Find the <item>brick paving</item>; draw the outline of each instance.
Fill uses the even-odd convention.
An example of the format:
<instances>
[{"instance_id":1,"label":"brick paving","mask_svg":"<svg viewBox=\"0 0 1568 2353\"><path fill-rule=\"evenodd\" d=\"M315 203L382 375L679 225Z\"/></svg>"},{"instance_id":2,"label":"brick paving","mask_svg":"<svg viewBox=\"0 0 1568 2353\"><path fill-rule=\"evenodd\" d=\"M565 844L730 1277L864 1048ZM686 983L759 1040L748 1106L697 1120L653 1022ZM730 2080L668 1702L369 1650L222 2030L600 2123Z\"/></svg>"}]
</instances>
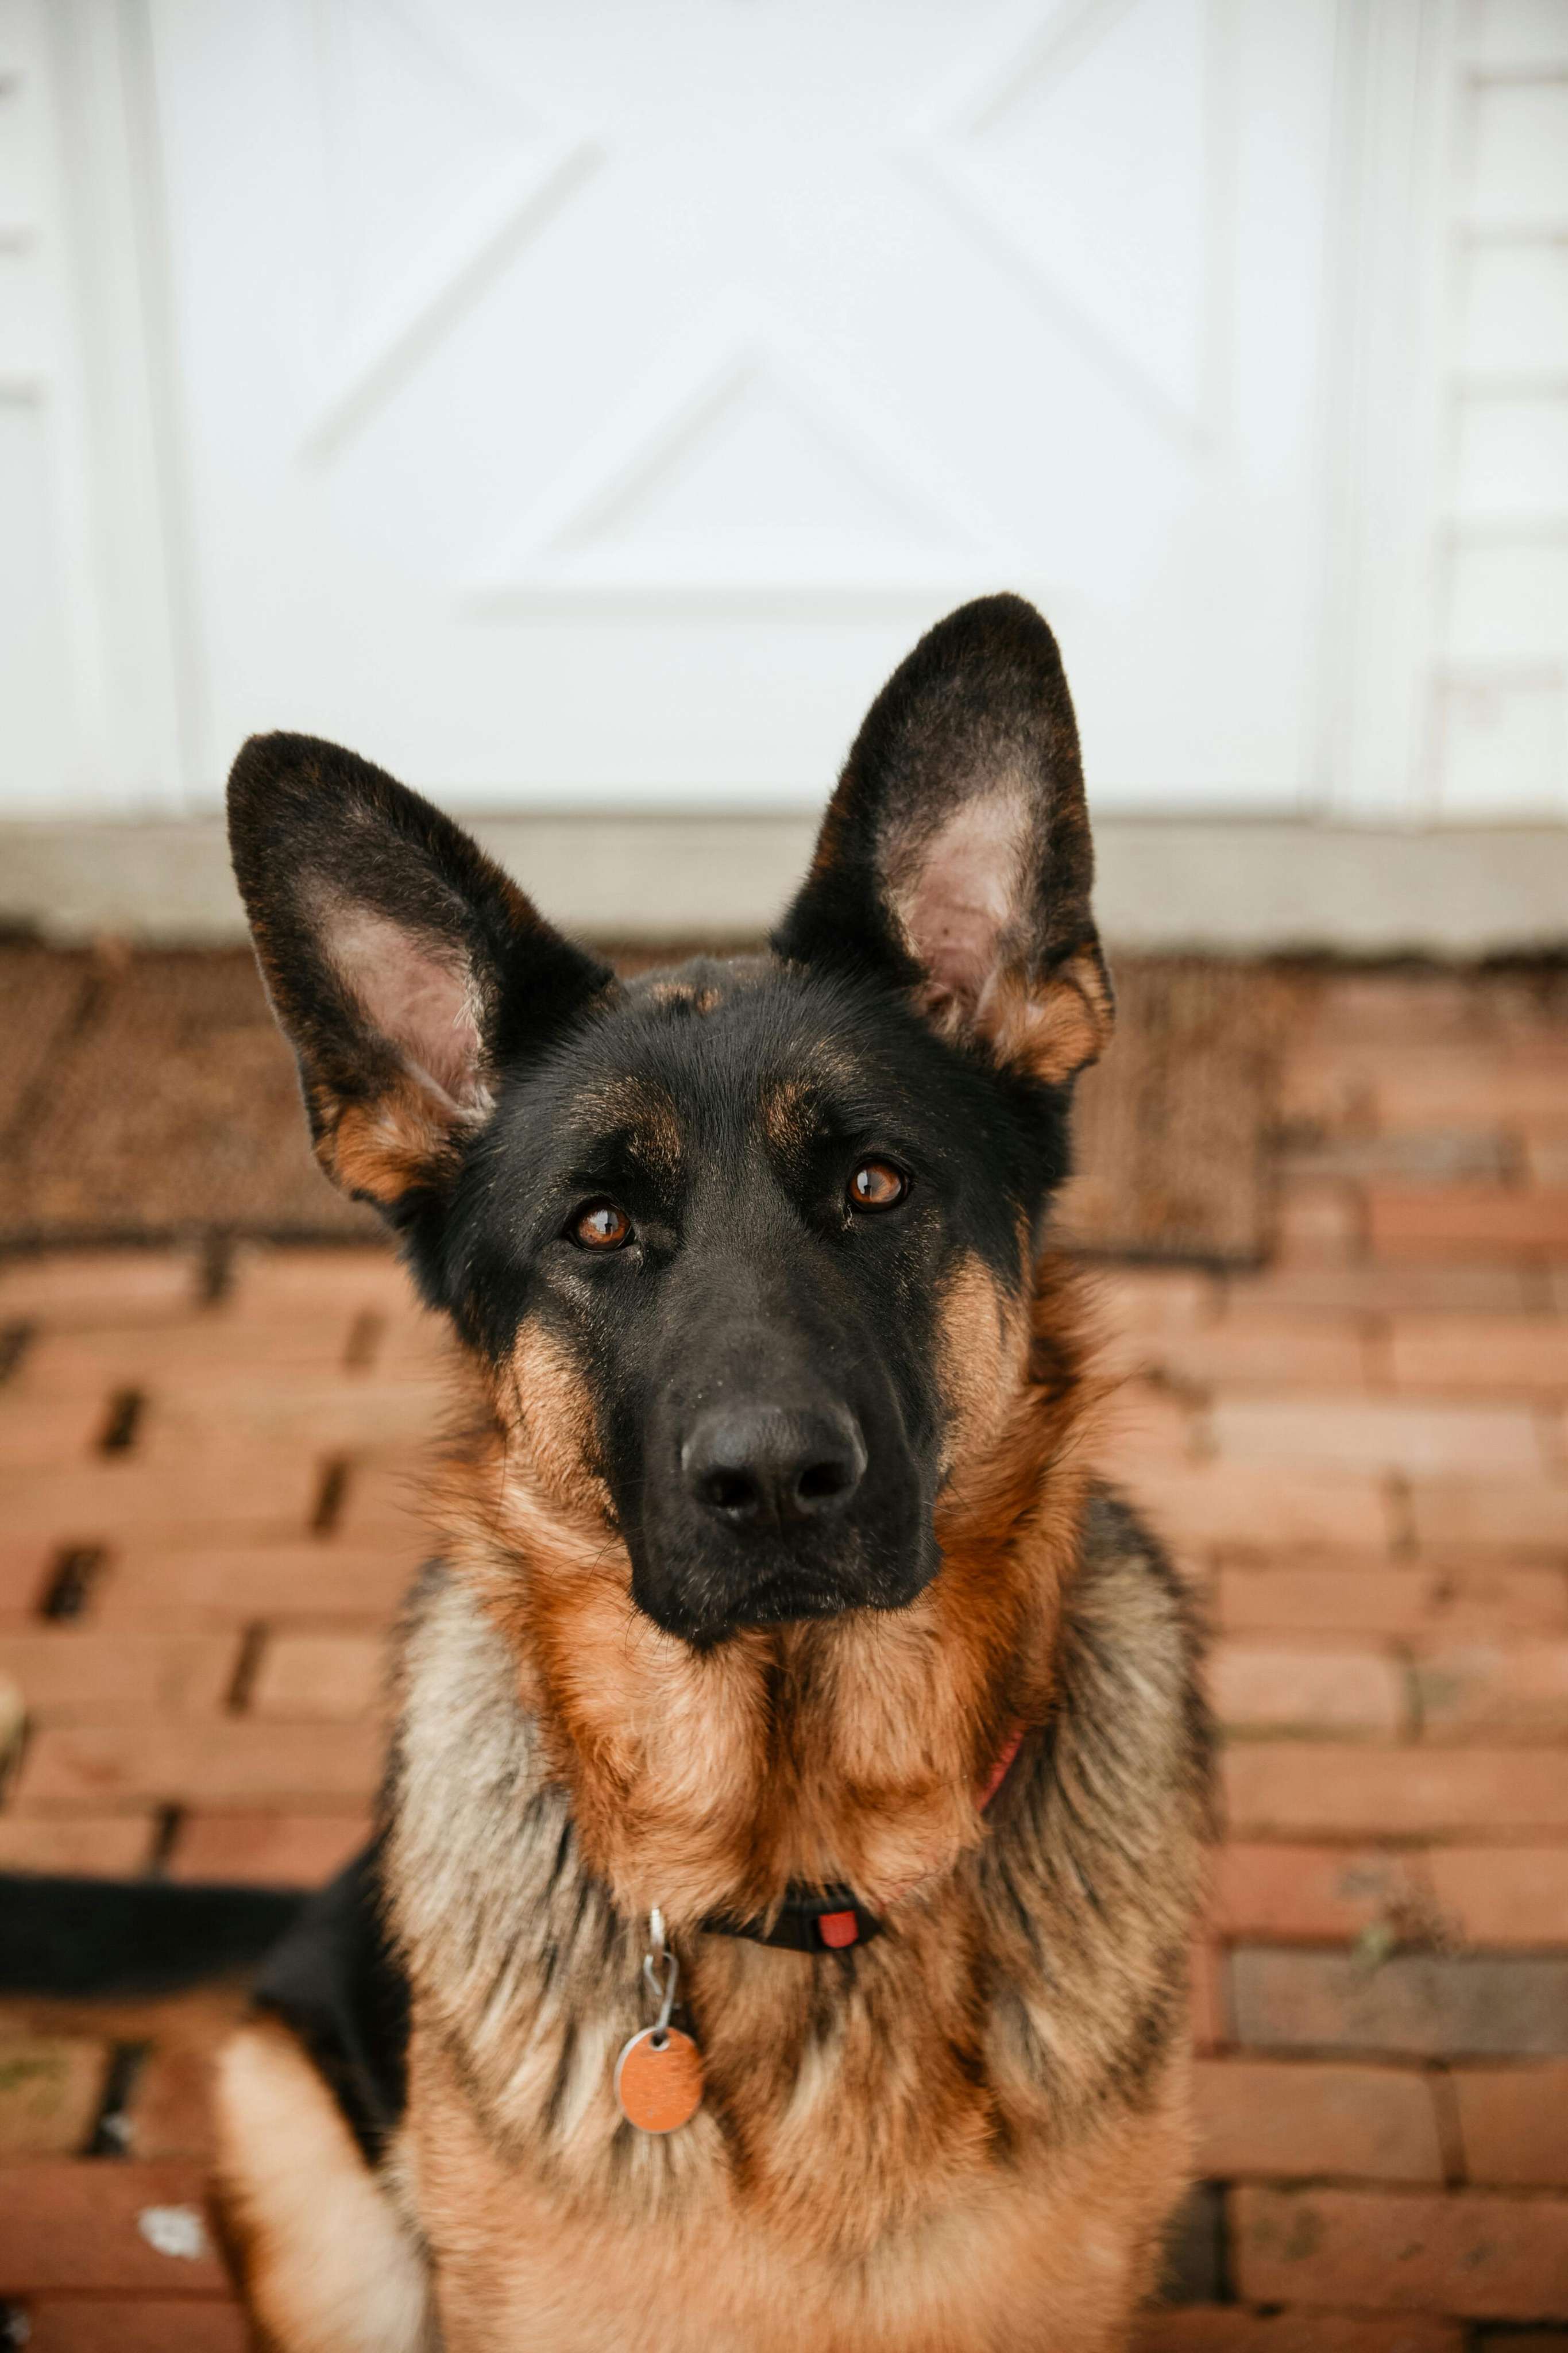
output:
<instances>
[{"instance_id":1,"label":"brick paving","mask_svg":"<svg viewBox=\"0 0 1568 2353\"><path fill-rule=\"evenodd\" d=\"M1142 2327L1142 2353L1568 2353L1568 985L1549 975L1272 974L1289 999L1272 1155L1273 1250L1254 1271L1110 1264L1097 1275L1121 1389L1109 1466L1149 1504L1207 1600L1227 1827L1194 1974L1200 2189L1173 2259L1173 2303ZM320 1880L360 1840L378 1764L384 1637L421 1540L407 1506L411 1465L445 1396L444 1349L381 1252L243 1248L224 1269L208 1252L76 1253L0 1263L0 1673L21 1691L26 1731L0 1801L0 1865L297 1885ZM46 2353L228 2353L243 2341L211 2243L202 2237L205 2056L238 1997L219 1989L142 2005L0 2004L0 2287Z\"/></svg>"}]
</instances>

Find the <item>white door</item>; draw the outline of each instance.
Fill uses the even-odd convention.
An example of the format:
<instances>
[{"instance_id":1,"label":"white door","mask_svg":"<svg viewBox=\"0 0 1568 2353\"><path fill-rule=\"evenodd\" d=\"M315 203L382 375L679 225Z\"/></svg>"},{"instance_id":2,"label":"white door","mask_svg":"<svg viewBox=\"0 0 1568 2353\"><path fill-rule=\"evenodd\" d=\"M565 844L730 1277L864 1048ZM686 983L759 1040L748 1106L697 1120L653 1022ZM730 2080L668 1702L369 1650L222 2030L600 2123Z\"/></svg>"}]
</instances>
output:
<instances>
[{"instance_id":1,"label":"white door","mask_svg":"<svg viewBox=\"0 0 1568 2353\"><path fill-rule=\"evenodd\" d=\"M804 806L822 795L872 685L927 621L970 593L1011 585L1036 597L1058 626L1079 700L1099 807L1296 809L1319 791L1324 292L1334 0L151 0L193 670L191 788L205 802L247 730L285 724L337 735L466 807L526 803Z\"/></svg>"}]
</instances>

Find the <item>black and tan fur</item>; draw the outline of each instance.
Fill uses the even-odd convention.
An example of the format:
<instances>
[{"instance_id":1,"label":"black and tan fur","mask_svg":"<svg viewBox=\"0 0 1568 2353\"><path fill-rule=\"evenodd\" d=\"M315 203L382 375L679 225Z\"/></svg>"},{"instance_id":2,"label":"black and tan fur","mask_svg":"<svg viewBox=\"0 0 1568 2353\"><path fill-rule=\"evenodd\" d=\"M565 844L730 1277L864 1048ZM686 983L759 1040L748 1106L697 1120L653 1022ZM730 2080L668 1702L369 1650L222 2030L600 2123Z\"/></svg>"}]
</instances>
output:
<instances>
[{"instance_id":1,"label":"black and tan fur","mask_svg":"<svg viewBox=\"0 0 1568 2353\"><path fill-rule=\"evenodd\" d=\"M1206 1821L1206 1751L1187 1608L1157 1548L1095 1475L1095 1384L1077 1282L1046 1242L1074 1073L1109 1038L1111 995L1089 910L1091 860L1070 705L1049 631L1026 605L996 597L932 630L872 707L772 956L622 984L559 936L445 818L352 756L293 737L247 745L231 787L236 865L327 1170L391 1216L425 1295L452 1314L482 1400L436 1493L442 1545L407 1620L379 1877L409 2024L397 2115L356 2126L295 2031L263 2019L229 2051L221 2101L226 2213L263 2340L285 2353L595 2353L600 2347L743 2353L1107 2353L1123 2344L1185 2166L1185 1955ZM652 1905L669 1920L708 2092L690 2124L657 2138L620 2119L611 2088L616 2052L649 2015L639 1972ZM767 1915L794 1883L849 1884L886 1932L847 1955L784 1952L704 1924ZM758 1515L744 1446L785 1441L828 1499ZM902 1173L906 1190L875 1219L844 1206L844 1174L868 1155ZM631 1240L584 1257L573 1204L613 1198ZM1013 1725L1028 1735L991 1808L978 1795Z\"/></svg>"}]
</instances>

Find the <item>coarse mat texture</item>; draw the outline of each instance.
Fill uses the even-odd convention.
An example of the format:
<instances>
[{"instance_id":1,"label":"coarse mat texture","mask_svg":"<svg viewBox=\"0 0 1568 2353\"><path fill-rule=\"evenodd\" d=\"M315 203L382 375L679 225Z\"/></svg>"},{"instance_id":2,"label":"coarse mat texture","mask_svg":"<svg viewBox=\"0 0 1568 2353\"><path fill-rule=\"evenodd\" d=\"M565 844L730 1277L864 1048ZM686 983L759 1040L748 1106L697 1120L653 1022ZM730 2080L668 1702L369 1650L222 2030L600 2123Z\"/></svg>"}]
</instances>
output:
<instances>
[{"instance_id":1,"label":"coarse mat texture","mask_svg":"<svg viewBox=\"0 0 1568 2353\"><path fill-rule=\"evenodd\" d=\"M275 1029L248 950L58 951L26 944L0 946L0 1243L21 1244L163 1239L198 1232L342 1240L379 1231L370 1210L339 1199L315 1169L305 1143L292 1058ZM1080 1082L1077 1115L1078 1173L1061 1199L1060 1229L1072 1246L1091 1252L1245 1263L1265 1247L1264 1160L1272 1023L1270 982L1257 967L1192 959L1147 959L1120 965L1118 1036L1104 1062ZM693 949L612 948L623 971L676 961Z\"/></svg>"}]
</instances>

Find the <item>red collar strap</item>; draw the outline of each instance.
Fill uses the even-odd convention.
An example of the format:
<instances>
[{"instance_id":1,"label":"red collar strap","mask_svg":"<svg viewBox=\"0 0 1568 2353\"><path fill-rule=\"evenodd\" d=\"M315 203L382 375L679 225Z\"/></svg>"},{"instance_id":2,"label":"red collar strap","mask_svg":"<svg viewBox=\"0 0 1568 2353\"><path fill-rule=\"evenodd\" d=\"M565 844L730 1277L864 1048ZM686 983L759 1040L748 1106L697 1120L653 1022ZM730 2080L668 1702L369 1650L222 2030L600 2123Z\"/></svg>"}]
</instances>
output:
<instances>
[{"instance_id":1,"label":"red collar strap","mask_svg":"<svg viewBox=\"0 0 1568 2353\"><path fill-rule=\"evenodd\" d=\"M881 1934L884 1923L841 1883L815 1888L791 1882L776 1919L769 1926L761 1916L741 1922L727 1915L707 1917L702 1925L707 1932L738 1936L774 1947L809 1953L847 1952ZM1012 1728L976 1797L982 1812L989 1808L1004 1785L1026 1737L1026 1727L1019 1724Z\"/></svg>"},{"instance_id":2,"label":"red collar strap","mask_svg":"<svg viewBox=\"0 0 1568 2353\"><path fill-rule=\"evenodd\" d=\"M978 1795L979 1810L986 1810L1002 1788L1016 1758L1025 1738L1026 1727L1020 1723L1012 1727Z\"/></svg>"}]
</instances>

